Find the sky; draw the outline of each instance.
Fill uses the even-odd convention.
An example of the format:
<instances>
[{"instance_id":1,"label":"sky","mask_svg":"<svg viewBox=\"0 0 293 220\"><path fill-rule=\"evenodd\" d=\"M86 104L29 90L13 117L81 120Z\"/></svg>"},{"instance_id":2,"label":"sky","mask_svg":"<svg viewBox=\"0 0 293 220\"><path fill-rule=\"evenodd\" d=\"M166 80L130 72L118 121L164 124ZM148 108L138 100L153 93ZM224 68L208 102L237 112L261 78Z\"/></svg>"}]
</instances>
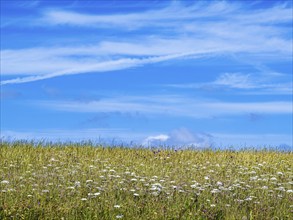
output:
<instances>
[{"instance_id":1,"label":"sky","mask_svg":"<svg viewBox=\"0 0 293 220\"><path fill-rule=\"evenodd\" d=\"M223 1L169 0L106 0L59 0L1 0L1 139L10 140L81 141L87 140L111 143L136 144L146 146L161 145L182 147L187 146L198 148L214 147L218 148L261 147L285 147L293 150L292 129L293 120L292 85L292 1L268 1L230 0Z\"/></svg>"}]
</instances>

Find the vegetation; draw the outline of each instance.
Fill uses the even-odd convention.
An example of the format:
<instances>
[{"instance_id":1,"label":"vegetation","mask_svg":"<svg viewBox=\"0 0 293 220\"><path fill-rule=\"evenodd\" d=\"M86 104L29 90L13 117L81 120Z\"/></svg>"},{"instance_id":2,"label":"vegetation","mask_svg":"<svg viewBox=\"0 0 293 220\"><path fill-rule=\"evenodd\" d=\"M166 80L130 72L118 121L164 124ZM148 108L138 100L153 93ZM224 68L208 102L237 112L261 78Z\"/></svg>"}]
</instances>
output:
<instances>
[{"instance_id":1,"label":"vegetation","mask_svg":"<svg viewBox=\"0 0 293 220\"><path fill-rule=\"evenodd\" d=\"M250 150L243 151L181 150L177 151L165 149L161 150L133 148L90 146L83 144L58 145L46 146L20 142L8 143L2 142L0 148L0 219L148 219L292 219L293 209L293 172L293 152L259 151Z\"/></svg>"}]
</instances>

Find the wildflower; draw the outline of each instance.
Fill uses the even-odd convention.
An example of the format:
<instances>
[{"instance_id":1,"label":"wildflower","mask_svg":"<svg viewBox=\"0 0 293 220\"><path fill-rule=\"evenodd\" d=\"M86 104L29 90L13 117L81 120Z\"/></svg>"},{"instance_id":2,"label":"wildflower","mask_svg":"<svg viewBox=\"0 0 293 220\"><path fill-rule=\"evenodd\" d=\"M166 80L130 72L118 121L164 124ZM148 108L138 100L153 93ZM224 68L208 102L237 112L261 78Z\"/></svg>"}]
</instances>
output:
<instances>
[{"instance_id":1,"label":"wildflower","mask_svg":"<svg viewBox=\"0 0 293 220\"><path fill-rule=\"evenodd\" d=\"M212 207L213 207L217 206L214 204L209 205Z\"/></svg>"},{"instance_id":2,"label":"wildflower","mask_svg":"<svg viewBox=\"0 0 293 220\"><path fill-rule=\"evenodd\" d=\"M81 201L86 201L87 199L86 198L82 198Z\"/></svg>"},{"instance_id":3,"label":"wildflower","mask_svg":"<svg viewBox=\"0 0 293 220\"><path fill-rule=\"evenodd\" d=\"M100 192L96 192L95 194L94 192L94 196L99 196L100 194Z\"/></svg>"},{"instance_id":4,"label":"wildflower","mask_svg":"<svg viewBox=\"0 0 293 220\"><path fill-rule=\"evenodd\" d=\"M139 197L139 194L137 193L132 194L136 197Z\"/></svg>"},{"instance_id":5,"label":"wildflower","mask_svg":"<svg viewBox=\"0 0 293 220\"><path fill-rule=\"evenodd\" d=\"M217 193L221 192L220 191L219 189L215 189L211 190L211 192L212 194Z\"/></svg>"},{"instance_id":6,"label":"wildflower","mask_svg":"<svg viewBox=\"0 0 293 220\"><path fill-rule=\"evenodd\" d=\"M223 183L219 181L216 183L218 186L222 186L223 184Z\"/></svg>"},{"instance_id":7,"label":"wildflower","mask_svg":"<svg viewBox=\"0 0 293 220\"><path fill-rule=\"evenodd\" d=\"M120 208L122 206L118 205L114 205L114 208Z\"/></svg>"},{"instance_id":8,"label":"wildflower","mask_svg":"<svg viewBox=\"0 0 293 220\"><path fill-rule=\"evenodd\" d=\"M42 190L43 193L49 193L49 190Z\"/></svg>"},{"instance_id":9,"label":"wildflower","mask_svg":"<svg viewBox=\"0 0 293 220\"><path fill-rule=\"evenodd\" d=\"M118 219L123 218L123 215L121 214L119 215L117 215L116 218Z\"/></svg>"},{"instance_id":10,"label":"wildflower","mask_svg":"<svg viewBox=\"0 0 293 220\"><path fill-rule=\"evenodd\" d=\"M80 187L81 183L78 181L75 182L75 187Z\"/></svg>"},{"instance_id":11,"label":"wildflower","mask_svg":"<svg viewBox=\"0 0 293 220\"><path fill-rule=\"evenodd\" d=\"M9 184L9 181L8 180L5 180L1 181L1 184Z\"/></svg>"},{"instance_id":12,"label":"wildflower","mask_svg":"<svg viewBox=\"0 0 293 220\"><path fill-rule=\"evenodd\" d=\"M293 193L293 190L288 190L285 192L289 193Z\"/></svg>"},{"instance_id":13,"label":"wildflower","mask_svg":"<svg viewBox=\"0 0 293 220\"><path fill-rule=\"evenodd\" d=\"M285 191L285 188L283 187L277 187L279 188L275 188L275 190L281 191Z\"/></svg>"},{"instance_id":14,"label":"wildflower","mask_svg":"<svg viewBox=\"0 0 293 220\"><path fill-rule=\"evenodd\" d=\"M207 176L204 177L205 180L209 180L210 178Z\"/></svg>"},{"instance_id":15,"label":"wildflower","mask_svg":"<svg viewBox=\"0 0 293 220\"><path fill-rule=\"evenodd\" d=\"M250 196L246 198L245 201L251 201L252 200L252 196L251 198Z\"/></svg>"},{"instance_id":16,"label":"wildflower","mask_svg":"<svg viewBox=\"0 0 293 220\"><path fill-rule=\"evenodd\" d=\"M159 192L152 192L151 194L154 196L158 196L159 194Z\"/></svg>"},{"instance_id":17,"label":"wildflower","mask_svg":"<svg viewBox=\"0 0 293 220\"><path fill-rule=\"evenodd\" d=\"M92 183L94 181L92 180L86 180L86 183Z\"/></svg>"},{"instance_id":18,"label":"wildflower","mask_svg":"<svg viewBox=\"0 0 293 220\"><path fill-rule=\"evenodd\" d=\"M283 173L281 172L277 172L277 175L283 175Z\"/></svg>"}]
</instances>

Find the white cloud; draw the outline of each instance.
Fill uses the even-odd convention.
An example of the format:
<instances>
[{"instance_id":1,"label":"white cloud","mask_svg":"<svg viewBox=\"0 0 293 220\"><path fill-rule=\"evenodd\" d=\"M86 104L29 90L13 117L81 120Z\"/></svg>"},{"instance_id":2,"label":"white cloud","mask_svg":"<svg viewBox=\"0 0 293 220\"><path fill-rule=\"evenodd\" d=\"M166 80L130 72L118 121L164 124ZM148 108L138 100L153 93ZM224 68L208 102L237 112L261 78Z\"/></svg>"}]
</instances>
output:
<instances>
[{"instance_id":1,"label":"white cloud","mask_svg":"<svg viewBox=\"0 0 293 220\"><path fill-rule=\"evenodd\" d=\"M142 145L147 146L158 146L162 145L167 146L174 146L182 148L186 147L201 148L206 148L211 146L212 142L212 136L208 134L202 133L196 133L189 130L185 128L180 128L174 130L167 134L162 134L154 136L150 136L145 139L142 143Z\"/></svg>"},{"instance_id":2,"label":"white cloud","mask_svg":"<svg viewBox=\"0 0 293 220\"><path fill-rule=\"evenodd\" d=\"M233 73L227 73L220 75L220 76L213 84L222 86L226 86L234 88L246 89L255 88L255 86L251 80L251 75L247 74Z\"/></svg>"},{"instance_id":3,"label":"white cloud","mask_svg":"<svg viewBox=\"0 0 293 220\"><path fill-rule=\"evenodd\" d=\"M1 75L6 76L27 76L29 77L7 79L0 84L24 83L72 74L80 74L90 72L100 72L117 70L184 57L193 55L193 58L205 56L212 56L220 54L231 54L244 53L250 55L258 54L260 62L266 59L269 55L279 60L291 58L292 52L292 40L289 36L292 30L286 25L278 25L292 22L292 8L283 4L258 10L249 8L249 5L237 3L222 2L199 2L188 6L178 3L172 4L168 7L134 13L116 14L106 14L102 15L56 10L45 11L40 25L71 25L101 27L112 29L120 37L111 41L86 42L69 47L45 47L8 50L1 50ZM130 29L147 28L148 31L129 35L119 34L121 30L128 31L124 29ZM149 29L151 27L159 26L159 28Z\"/></svg>"},{"instance_id":4,"label":"white cloud","mask_svg":"<svg viewBox=\"0 0 293 220\"><path fill-rule=\"evenodd\" d=\"M170 138L168 140L169 143L167 143L171 145L184 146L192 146L198 148L206 148L211 146L212 142L212 137L210 134L202 133L198 133L192 132L189 130L185 128L174 129L170 134Z\"/></svg>"},{"instance_id":5,"label":"white cloud","mask_svg":"<svg viewBox=\"0 0 293 220\"><path fill-rule=\"evenodd\" d=\"M103 99L96 101L92 101L85 103L73 101L40 101L34 104L60 111L79 112L116 112L118 111L127 113L128 112L132 113L139 112L152 115L152 114L161 115L178 116L198 118L207 118L222 115L243 115L248 113L271 114L292 114L292 103L283 101L275 102L223 102L215 100L210 100L210 101L193 98L177 96L151 96L147 97L135 96L123 96L115 97Z\"/></svg>"},{"instance_id":6,"label":"white cloud","mask_svg":"<svg viewBox=\"0 0 293 220\"><path fill-rule=\"evenodd\" d=\"M180 20L192 19L196 18L209 17L217 15L219 13L225 14L231 12L235 6L224 2L217 2L212 4L206 4L198 3L188 7L177 3L174 3L167 7L154 10L143 11L135 13L113 14L98 15L81 13L70 11L58 10L54 10L46 11L43 18L39 22L54 25L65 25L101 27L108 28L112 26L134 29L144 27L142 26L157 25L166 24L166 22L174 22ZM202 10L204 5L205 10Z\"/></svg>"},{"instance_id":7,"label":"white cloud","mask_svg":"<svg viewBox=\"0 0 293 220\"><path fill-rule=\"evenodd\" d=\"M143 11L135 13L113 14L107 14L101 15L80 13L72 11L56 10L50 10L45 12L43 17L40 22L53 25L68 25L92 27L100 27L109 28L113 26L134 29L146 26L160 26L164 25L179 26L178 22L182 21L199 20L205 18L214 18L219 16L225 20L233 19L233 20L243 24L260 23L258 24L267 23L274 23L290 21L292 19L291 8L285 5L279 5L266 9L250 10L249 16L246 11L249 5L244 6L240 4L230 3L223 1L219 2L198 2L188 6L178 3L174 3L164 8L160 8L153 10Z\"/></svg>"},{"instance_id":8,"label":"white cloud","mask_svg":"<svg viewBox=\"0 0 293 220\"><path fill-rule=\"evenodd\" d=\"M174 54L163 56L152 57L144 58L127 58L110 61L99 62L88 64L84 63L79 65L78 64L72 65L76 67L74 69L71 65L68 69L58 71L51 73L37 75L11 79L7 80L1 81L1 85L10 84L14 84L30 82L47 79L56 77L61 76L79 74L95 72L104 72L111 71L120 70L128 68L135 67L152 63L156 63L170 60L175 59L182 57L186 57L192 55L192 53L182 53L180 54Z\"/></svg>"},{"instance_id":9,"label":"white cloud","mask_svg":"<svg viewBox=\"0 0 293 220\"><path fill-rule=\"evenodd\" d=\"M160 134L160 135L153 136L149 136L143 140L142 145L145 146L158 145L163 144L170 138L169 136L164 134Z\"/></svg>"},{"instance_id":10,"label":"white cloud","mask_svg":"<svg viewBox=\"0 0 293 220\"><path fill-rule=\"evenodd\" d=\"M261 94L266 95L264 94L270 95L274 94L278 95L281 94L292 95L293 91L293 86L292 82L288 81L288 75L277 73L273 74L265 73L260 74L256 73L255 74L233 73L224 73L219 76L215 81L204 83L179 84L172 84L167 86L170 87L176 88L195 89L202 89L206 88L214 90L225 88L238 89L241 94Z\"/></svg>"}]
</instances>

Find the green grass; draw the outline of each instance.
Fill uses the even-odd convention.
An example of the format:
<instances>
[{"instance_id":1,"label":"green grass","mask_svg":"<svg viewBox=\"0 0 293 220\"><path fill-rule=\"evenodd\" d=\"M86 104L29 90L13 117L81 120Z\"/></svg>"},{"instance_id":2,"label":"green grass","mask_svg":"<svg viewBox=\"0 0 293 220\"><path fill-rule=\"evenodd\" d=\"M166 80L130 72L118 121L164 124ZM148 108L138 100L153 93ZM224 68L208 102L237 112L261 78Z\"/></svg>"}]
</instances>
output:
<instances>
[{"instance_id":1,"label":"green grass","mask_svg":"<svg viewBox=\"0 0 293 220\"><path fill-rule=\"evenodd\" d=\"M213 151L209 150L201 151L188 150L180 151L168 150L154 151L150 149L142 149L78 146L71 144L67 146L34 146L28 143L17 142L10 144L1 142L0 151L0 219L138 219L293 219L293 195L292 191L293 181L293 153L266 151Z\"/></svg>"}]
</instances>

